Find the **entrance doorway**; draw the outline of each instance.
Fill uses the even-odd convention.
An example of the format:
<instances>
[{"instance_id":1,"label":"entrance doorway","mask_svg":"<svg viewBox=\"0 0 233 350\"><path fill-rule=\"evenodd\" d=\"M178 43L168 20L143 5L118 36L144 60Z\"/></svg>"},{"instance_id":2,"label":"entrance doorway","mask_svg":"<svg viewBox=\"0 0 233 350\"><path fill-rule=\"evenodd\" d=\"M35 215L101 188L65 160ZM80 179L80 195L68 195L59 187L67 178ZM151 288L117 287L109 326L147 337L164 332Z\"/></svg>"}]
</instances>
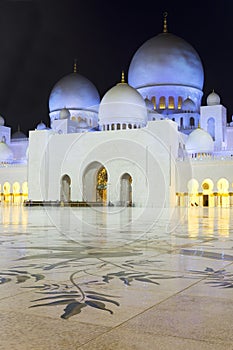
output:
<instances>
[{"instance_id":1,"label":"entrance doorway","mask_svg":"<svg viewBox=\"0 0 233 350\"><path fill-rule=\"evenodd\" d=\"M121 178L120 195L120 201L122 206L132 206L132 178L128 173L124 173Z\"/></svg>"},{"instance_id":2,"label":"entrance doorway","mask_svg":"<svg viewBox=\"0 0 233 350\"><path fill-rule=\"evenodd\" d=\"M203 195L203 206L208 207L209 205L209 195Z\"/></svg>"},{"instance_id":3,"label":"entrance doorway","mask_svg":"<svg viewBox=\"0 0 233 350\"><path fill-rule=\"evenodd\" d=\"M71 184L71 180L69 176L68 175L64 175L61 180L61 188L60 197L60 201L65 202L69 202L71 198L71 190L70 188Z\"/></svg>"}]
</instances>

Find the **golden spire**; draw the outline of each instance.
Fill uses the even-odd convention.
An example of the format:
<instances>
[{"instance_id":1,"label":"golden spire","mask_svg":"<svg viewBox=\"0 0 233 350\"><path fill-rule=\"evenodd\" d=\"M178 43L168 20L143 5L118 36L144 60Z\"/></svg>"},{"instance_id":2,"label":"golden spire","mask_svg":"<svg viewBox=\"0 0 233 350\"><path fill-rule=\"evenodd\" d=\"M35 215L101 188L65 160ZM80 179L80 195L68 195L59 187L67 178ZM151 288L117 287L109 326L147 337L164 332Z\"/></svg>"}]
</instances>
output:
<instances>
[{"instance_id":1,"label":"golden spire","mask_svg":"<svg viewBox=\"0 0 233 350\"><path fill-rule=\"evenodd\" d=\"M74 59L74 62L73 73L77 73L77 59Z\"/></svg>"},{"instance_id":2,"label":"golden spire","mask_svg":"<svg viewBox=\"0 0 233 350\"><path fill-rule=\"evenodd\" d=\"M121 79L121 83L125 83L125 77L124 72L122 69Z\"/></svg>"},{"instance_id":3,"label":"golden spire","mask_svg":"<svg viewBox=\"0 0 233 350\"><path fill-rule=\"evenodd\" d=\"M167 27L167 17L168 13L166 12L164 12L163 15L164 19L163 26L163 33L167 33L168 32Z\"/></svg>"}]
</instances>

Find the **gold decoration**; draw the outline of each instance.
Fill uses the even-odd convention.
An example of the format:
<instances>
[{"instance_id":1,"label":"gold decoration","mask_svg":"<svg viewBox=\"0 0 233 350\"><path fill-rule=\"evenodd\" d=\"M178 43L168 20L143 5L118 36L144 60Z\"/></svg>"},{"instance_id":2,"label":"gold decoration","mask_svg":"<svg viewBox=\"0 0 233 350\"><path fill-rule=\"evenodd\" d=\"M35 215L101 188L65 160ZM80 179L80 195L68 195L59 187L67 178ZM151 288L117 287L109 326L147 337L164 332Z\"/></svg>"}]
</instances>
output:
<instances>
[{"instance_id":1,"label":"gold decoration","mask_svg":"<svg viewBox=\"0 0 233 350\"><path fill-rule=\"evenodd\" d=\"M75 59L74 62L73 72L76 73L77 73L77 59Z\"/></svg>"},{"instance_id":2,"label":"gold decoration","mask_svg":"<svg viewBox=\"0 0 233 350\"><path fill-rule=\"evenodd\" d=\"M165 11L163 15L164 19L163 28L163 33L167 33L168 32L167 27L167 17L168 13L166 12Z\"/></svg>"},{"instance_id":3,"label":"gold decoration","mask_svg":"<svg viewBox=\"0 0 233 350\"><path fill-rule=\"evenodd\" d=\"M122 71L121 79L121 83L125 83L125 80L124 71Z\"/></svg>"},{"instance_id":4,"label":"gold decoration","mask_svg":"<svg viewBox=\"0 0 233 350\"><path fill-rule=\"evenodd\" d=\"M106 169L103 167L101 167L97 174L97 190L98 196L102 202L106 202L107 198L107 184L108 178Z\"/></svg>"}]
</instances>

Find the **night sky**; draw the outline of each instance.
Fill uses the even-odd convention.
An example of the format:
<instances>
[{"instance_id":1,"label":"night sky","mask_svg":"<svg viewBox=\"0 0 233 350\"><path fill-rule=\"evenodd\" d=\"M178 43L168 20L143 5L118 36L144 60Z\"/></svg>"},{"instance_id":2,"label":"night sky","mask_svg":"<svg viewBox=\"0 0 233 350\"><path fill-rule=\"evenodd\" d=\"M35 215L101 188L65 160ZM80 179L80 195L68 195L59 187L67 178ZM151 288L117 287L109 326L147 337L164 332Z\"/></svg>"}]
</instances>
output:
<instances>
[{"instance_id":1,"label":"night sky","mask_svg":"<svg viewBox=\"0 0 233 350\"><path fill-rule=\"evenodd\" d=\"M200 55L204 68L205 78L203 103L205 103L206 97L213 89L220 95L222 104L228 108L228 122L233 114L233 91L232 87L233 73L233 2L229 0L215 1L195 1L191 2L177 1L146 1L138 3L131 1L91 1L87 0L77 1L15 1L0 1L0 114L5 118L5 125L12 127L12 132L16 131L19 125L21 131L28 133L29 129L34 129L41 120L49 126L48 105L48 100L51 89L58 80L73 71L73 62L77 57L78 72L93 82L97 88L102 98L106 91L119 82L122 69L127 73L130 62L135 52L145 41L162 32L163 24L163 12L168 11L168 31L181 37L192 45Z\"/></svg>"}]
</instances>

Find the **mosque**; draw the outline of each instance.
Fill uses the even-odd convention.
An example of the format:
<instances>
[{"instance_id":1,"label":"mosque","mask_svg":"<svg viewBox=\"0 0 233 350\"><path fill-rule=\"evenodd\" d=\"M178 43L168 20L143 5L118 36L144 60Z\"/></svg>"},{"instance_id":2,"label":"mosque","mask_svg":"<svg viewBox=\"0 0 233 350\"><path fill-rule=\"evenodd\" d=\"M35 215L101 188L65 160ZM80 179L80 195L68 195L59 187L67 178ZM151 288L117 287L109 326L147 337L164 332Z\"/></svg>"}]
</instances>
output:
<instances>
[{"instance_id":1,"label":"mosque","mask_svg":"<svg viewBox=\"0 0 233 350\"><path fill-rule=\"evenodd\" d=\"M30 130L28 139L20 130L11 135L11 129L5 125L4 119L0 116L0 177L1 201L29 205L56 203L58 205L99 205L149 207L159 207L192 206L227 207L233 205L233 122L228 125L226 111L217 92L212 91L202 106L204 75L202 62L196 50L180 37L168 32L166 15L164 15L163 32L148 40L135 52L129 66L127 83L123 72L120 80L101 99L96 87L86 78L77 72L76 63L72 73L59 80L54 86L49 96L50 128L40 121L35 130Z\"/></svg>"}]
</instances>

